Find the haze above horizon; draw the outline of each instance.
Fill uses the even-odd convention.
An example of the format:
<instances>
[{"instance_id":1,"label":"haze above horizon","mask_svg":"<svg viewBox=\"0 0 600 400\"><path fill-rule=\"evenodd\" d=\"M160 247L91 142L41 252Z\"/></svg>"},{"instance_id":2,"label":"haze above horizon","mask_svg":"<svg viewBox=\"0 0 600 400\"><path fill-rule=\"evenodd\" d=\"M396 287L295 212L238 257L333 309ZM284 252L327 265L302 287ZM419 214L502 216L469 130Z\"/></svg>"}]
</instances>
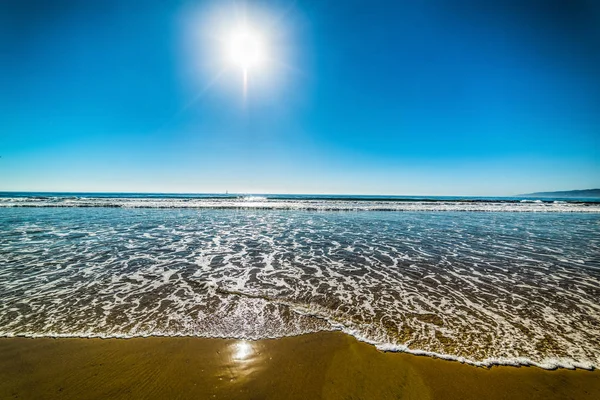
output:
<instances>
[{"instance_id":1,"label":"haze above horizon","mask_svg":"<svg viewBox=\"0 0 600 400\"><path fill-rule=\"evenodd\" d=\"M69 0L57 2L7 0L0 4L0 134L0 191L204 193L328 193L464 196L499 196L600 187L600 48L600 5L585 0L544 2L534 0L493 2L469 0L445 1L441 0L380 2L258 1L148 1L142 6L115 0L96 2Z\"/></svg>"}]
</instances>

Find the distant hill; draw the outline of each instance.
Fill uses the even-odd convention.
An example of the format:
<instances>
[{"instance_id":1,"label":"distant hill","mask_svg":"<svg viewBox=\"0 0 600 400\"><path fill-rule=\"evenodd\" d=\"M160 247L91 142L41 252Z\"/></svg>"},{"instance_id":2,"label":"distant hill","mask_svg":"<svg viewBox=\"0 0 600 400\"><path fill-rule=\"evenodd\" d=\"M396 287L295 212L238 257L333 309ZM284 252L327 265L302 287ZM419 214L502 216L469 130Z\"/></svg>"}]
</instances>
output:
<instances>
[{"instance_id":1,"label":"distant hill","mask_svg":"<svg viewBox=\"0 0 600 400\"><path fill-rule=\"evenodd\" d=\"M600 197L600 189L587 189L585 190L557 191L553 192L539 192L519 195L518 197L543 197L566 198L593 198Z\"/></svg>"}]
</instances>

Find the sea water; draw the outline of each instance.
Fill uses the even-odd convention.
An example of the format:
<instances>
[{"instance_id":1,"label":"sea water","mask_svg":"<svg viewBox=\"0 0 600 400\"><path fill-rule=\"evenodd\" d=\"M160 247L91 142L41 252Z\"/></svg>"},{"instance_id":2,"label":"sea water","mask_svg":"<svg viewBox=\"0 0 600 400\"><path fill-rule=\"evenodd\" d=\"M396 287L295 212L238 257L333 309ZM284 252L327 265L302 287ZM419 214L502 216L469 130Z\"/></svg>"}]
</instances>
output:
<instances>
[{"instance_id":1,"label":"sea water","mask_svg":"<svg viewBox=\"0 0 600 400\"><path fill-rule=\"evenodd\" d=\"M141 336L193 336L255 339L294 335L325 330L341 330L384 349L434 355L479 365L504 364L594 368L600 365L600 204L590 200L494 198L487 199L324 196L279 196L28 194L3 194L0 205L0 336L134 337Z\"/></svg>"}]
</instances>

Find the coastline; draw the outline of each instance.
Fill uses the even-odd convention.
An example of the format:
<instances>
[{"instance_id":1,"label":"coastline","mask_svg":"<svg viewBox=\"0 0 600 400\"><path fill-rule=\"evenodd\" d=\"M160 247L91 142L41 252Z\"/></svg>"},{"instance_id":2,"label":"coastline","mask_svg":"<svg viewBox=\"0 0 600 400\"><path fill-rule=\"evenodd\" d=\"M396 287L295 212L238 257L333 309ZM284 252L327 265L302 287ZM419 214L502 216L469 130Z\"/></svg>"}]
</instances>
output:
<instances>
[{"instance_id":1,"label":"coastline","mask_svg":"<svg viewBox=\"0 0 600 400\"><path fill-rule=\"evenodd\" d=\"M533 367L495 366L484 368L436 358L403 353L383 352L342 332L330 331L283 338L252 341L186 337L154 337L122 339L61 338L0 338L0 398L268 398L318 398L335 399L358 398L463 399L540 398L564 398L591 399L600 398L600 371L555 369L549 370Z\"/></svg>"}]
</instances>

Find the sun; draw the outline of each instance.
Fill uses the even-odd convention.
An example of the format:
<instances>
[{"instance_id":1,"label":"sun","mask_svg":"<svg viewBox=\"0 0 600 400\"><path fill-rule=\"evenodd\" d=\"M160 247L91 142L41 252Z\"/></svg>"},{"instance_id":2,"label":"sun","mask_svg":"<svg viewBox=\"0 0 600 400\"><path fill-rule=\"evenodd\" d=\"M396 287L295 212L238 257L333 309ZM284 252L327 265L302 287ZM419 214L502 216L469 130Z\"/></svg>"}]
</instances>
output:
<instances>
[{"instance_id":1,"label":"sun","mask_svg":"<svg viewBox=\"0 0 600 400\"><path fill-rule=\"evenodd\" d=\"M236 66L242 69L245 74L248 70L258 68L264 63L265 55L265 48L263 40L258 33L249 28L245 27L237 30L232 33L229 39L228 46L228 55L231 62Z\"/></svg>"},{"instance_id":2,"label":"sun","mask_svg":"<svg viewBox=\"0 0 600 400\"><path fill-rule=\"evenodd\" d=\"M216 2L208 6L189 6L198 11L185 13L186 49L190 58L190 75L202 85L200 92L204 93L218 82L224 88L235 90L235 96L239 94L238 89L242 89L244 107L251 97L257 101L272 92L293 69L285 61L291 46L286 42L290 37L287 32L289 28L284 19L285 14L277 12L240 0L224 6Z\"/></svg>"}]
</instances>

